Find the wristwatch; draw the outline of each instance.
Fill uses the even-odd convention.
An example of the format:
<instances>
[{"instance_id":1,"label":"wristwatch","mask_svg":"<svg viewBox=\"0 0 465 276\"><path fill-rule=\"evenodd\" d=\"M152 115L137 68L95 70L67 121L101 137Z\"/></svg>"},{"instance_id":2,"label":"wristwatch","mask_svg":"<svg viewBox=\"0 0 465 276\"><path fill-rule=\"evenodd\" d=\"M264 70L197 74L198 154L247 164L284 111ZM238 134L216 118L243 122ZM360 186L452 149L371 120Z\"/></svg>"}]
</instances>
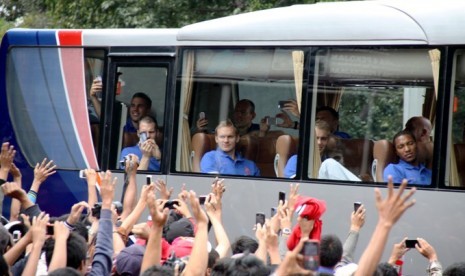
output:
<instances>
[{"instance_id":1,"label":"wristwatch","mask_svg":"<svg viewBox=\"0 0 465 276\"><path fill-rule=\"evenodd\" d=\"M288 228L283 228L281 233L284 235L290 235L291 234L291 230Z\"/></svg>"}]
</instances>

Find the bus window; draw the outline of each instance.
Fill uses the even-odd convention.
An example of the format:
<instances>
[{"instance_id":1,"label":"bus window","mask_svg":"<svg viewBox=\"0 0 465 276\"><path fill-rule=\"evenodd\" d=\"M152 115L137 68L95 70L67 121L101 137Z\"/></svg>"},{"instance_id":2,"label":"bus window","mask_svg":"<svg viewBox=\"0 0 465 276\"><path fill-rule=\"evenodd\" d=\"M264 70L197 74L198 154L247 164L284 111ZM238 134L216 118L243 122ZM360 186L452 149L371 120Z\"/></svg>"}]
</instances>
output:
<instances>
[{"instance_id":1,"label":"bus window","mask_svg":"<svg viewBox=\"0 0 465 276\"><path fill-rule=\"evenodd\" d=\"M127 154L132 153L138 155L141 167L138 169L154 171L160 171L161 154L163 147L163 125L165 114L165 98L167 86L168 67L164 65L144 66L139 66L133 65L118 66L116 70L118 78L116 83L115 102L113 112L113 122L119 126L118 137L118 144L114 146L119 150L114 152L115 156L113 166L116 168L122 168L120 162ZM142 146L141 142L143 138L139 135L138 130L146 134L152 153L151 157L147 159L148 163L142 160ZM144 119L145 116L150 116L151 118ZM138 123L141 118L143 123Z\"/></svg>"},{"instance_id":2,"label":"bus window","mask_svg":"<svg viewBox=\"0 0 465 276\"><path fill-rule=\"evenodd\" d=\"M298 111L291 111L297 108L303 86L302 79L303 71L299 70L298 84L296 87L293 52L301 53L298 64L302 70L304 64L303 51L292 49L277 48L255 49L215 49L184 50L182 57L182 70L178 78L178 86L181 96L181 104L179 116L179 129L176 170L186 172L196 172L241 175L254 175L254 169L247 166L228 170L218 164L222 163L206 157L202 163L203 156L210 151L209 158L215 154L225 154L226 148L216 152L215 129L221 121L231 120L240 135L239 141L235 143L235 157L252 161L259 170L262 177L282 177L282 171L278 170L277 141L282 136L292 137L294 141L298 139L298 123L300 115ZM225 167L231 168L229 164Z\"/></svg>"},{"instance_id":3,"label":"bus window","mask_svg":"<svg viewBox=\"0 0 465 276\"><path fill-rule=\"evenodd\" d=\"M464 87L465 79L465 56L463 51L458 51L455 56L455 67L454 78L452 81L453 97L451 101L451 111L452 115L451 130L452 133L450 147L453 148L449 151L450 155L448 160L450 165L449 168L449 174L450 176L448 180L446 178L446 185L456 187L465 187L465 172L463 169L465 166L465 85Z\"/></svg>"},{"instance_id":4,"label":"bus window","mask_svg":"<svg viewBox=\"0 0 465 276\"><path fill-rule=\"evenodd\" d=\"M62 169L98 168L90 127L86 94L86 71L87 62L83 48L29 47L14 47L9 50L7 58L6 86L7 90L8 108L16 137L21 150L29 164L33 166L45 157L54 161ZM101 56L104 51L100 51Z\"/></svg>"},{"instance_id":5,"label":"bus window","mask_svg":"<svg viewBox=\"0 0 465 276\"><path fill-rule=\"evenodd\" d=\"M406 128L406 123L413 117L434 122L434 97L433 72L428 49L325 49L317 52L315 59L315 81L313 85L313 111L316 119L314 145L310 150L308 177L324 179L375 182L387 182L383 171L393 175L396 182L403 177L409 178L410 184L429 185L431 181L432 156L422 156L424 151L420 150L404 155L394 149L393 138L398 132ZM412 166L419 168L415 174L409 175L405 168ZM417 140L416 147L420 148L425 142ZM414 133L416 140L425 139ZM430 124L428 138L432 130Z\"/></svg>"}]
</instances>

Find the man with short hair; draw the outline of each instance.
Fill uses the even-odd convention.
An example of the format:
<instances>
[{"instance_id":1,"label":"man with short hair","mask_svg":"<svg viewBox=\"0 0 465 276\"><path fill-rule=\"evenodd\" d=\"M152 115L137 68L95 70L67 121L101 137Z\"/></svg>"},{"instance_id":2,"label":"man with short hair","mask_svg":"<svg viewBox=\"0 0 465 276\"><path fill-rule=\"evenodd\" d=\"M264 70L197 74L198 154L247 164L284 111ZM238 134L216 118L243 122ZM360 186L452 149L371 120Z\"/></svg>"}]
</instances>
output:
<instances>
[{"instance_id":1,"label":"man with short hair","mask_svg":"<svg viewBox=\"0 0 465 276\"><path fill-rule=\"evenodd\" d=\"M142 118L150 114L152 103L151 99L144 92L138 92L133 95L129 109L129 116L123 129L124 133L123 134L123 147L128 146L136 145L138 141L138 137L137 132L139 123Z\"/></svg>"},{"instance_id":2,"label":"man with short hair","mask_svg":"<svg viewBox=\"0 0 465 276\"><path fill-rule=\"evenodd\" d=\"M336 110L331 107L327 106L322 106L317 108L316 115L316 120L321 120L325 121L330 125L331 131L332 134L341 138L345 139L349 139L351 138L349 134L345 133L346 132L339 131L339 114Z\"/></svg>"},{"instance_id":3,"label":"man with short hair","mask_svg":"<svg viewBox=\"0 0 465 276\"><path fill-rule=\"evenodd\" d=\"M238 131L231 121L227 120L220 123L215 130L215 140L218 148L207 153L202 158L200 164L201 172L206 173L229 174L233 175L256 176L260 176L260 172L255 163L242 157L236 150L236 146L240 139Z\"/></svg>"},{"instance_id":4,"label":"man with short hair","mask_svg":"<svg viewBox=\"0 0 465 276\"><path fill-rule=\"evenodd\" d=\"M420 116L416 116L411 118L407 121L405 126L405 130L410 131L413 135L416 141L417 147L417 157L420 163L424 163L427 168L431 169L433 160L433 143L431 140L431 136L432 126L430 120L424 117Z\"/></svg>"},{"instance_id":5,"label":"man with short hair","mask_svg":"<svg viewBox=\"0 0 465 276\"><path fill-rule=\"evenodd\" d=\"M393 139L393 143L396 153L399 158L399 162L396 164L390 164L384 169L383 178L387 183L389 175L392 175L394 183L401 183L403 179L407 179L409 184L414 184L427 185L431 184L432 171L426 167L424 163L420 162L417 157L417 144L414 136L410 131L403 130L396 134Z\"/></svg>"},{"instance_id":6,"label":"man with short hair","mask_svg":"<svg viewBox=\"0 0 465 276\"><path fill-rule=\"evenodd\" d=\"M320 260L319 275L334 275L335 271L334 270L335 267L341 259L343 254L343 248L342 244L340 240L337 236L333 235L325 235L321 238L320 245Z\"/></svg>"},{"instance_id":7,"label":"man with short hair","mask_svg":"<svg viewBox=\"0 0 465 276\"><path fill-rule=\"evenodd\" d=\"M157 126L157 122L152 116L146 116L141 118L138 124L138 128L137 135L139 138L139 143L134 146L124 148L121 153L121 157L125 157L131 154L135 154L140 162L137 170L141 170L160 171L160 165L159 161L161 158L161 153L160 149L155 140L158 131ZM124 165L121 165L121 169L123 169Z\"/></svg>"}]
</instances>

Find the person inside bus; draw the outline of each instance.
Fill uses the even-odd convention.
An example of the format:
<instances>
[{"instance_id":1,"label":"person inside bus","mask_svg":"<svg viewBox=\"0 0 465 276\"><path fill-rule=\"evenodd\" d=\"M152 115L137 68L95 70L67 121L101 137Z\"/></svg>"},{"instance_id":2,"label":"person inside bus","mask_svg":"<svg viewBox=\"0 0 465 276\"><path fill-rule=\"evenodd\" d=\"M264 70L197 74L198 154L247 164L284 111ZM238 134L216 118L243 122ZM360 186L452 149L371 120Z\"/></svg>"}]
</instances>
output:
<instances>
[{"instance_id":1,"label":"person inside bus","mask_svg":"<svg viewBox=\"0 0 465 276\"><path fill-rule=\"evenodd\" d=\"M236 150L236 145L239 141L240 137L237 129L233 123L229 120L223 121L215 128L215 140L217 144L217 149L206 153L202 158L200 164L201 172L206 173L225 174L251 176L260 176L260 172L255 163L242 157Z\"/></svg>"},{"instance_id":2,"label":"person inside bus","mask_svg":"<svg viewBox=\"0 0 465 276\"><path fill-rule=\"evenodd\" d=\"M424 117L420 116L416 116L411 118L407 121L405 126L405 130L410 131L413 135L417 143L417 158L420 163L424 163L426 167L430 169L432 168L433 154L433 143L431 140L431 136L432 126L430 120Z\"/></svg>"},{"instance_id":3,"label":"person inside bus","mask_svg":"<svg viewBox=\"0 0 465 276\"><path fill-rule=\"evenodd\" d=\"M317 108L316 115L316 120L321 120L326 121L329 125L331 129L331 133L336 136L340 138L346 139L350 139L351 137L349 134L341 131L339 131L339 114L334 108L327 106L322 106ZM283 105L285 106L281 109L284 111L275 116L283 121L276 126L287 128L299 129L299 121L292 121L288 113L289 113L296 117L300 117L300 113L298 110L297 102L294 100L290 100Z\"/></svg>"},{"instance_id":4,"label":"person inside bus","mask_svg":"<svg viewBox=\"0 0 465 276\"><path fill-rule=\"evenodd\" d=\"M432 171L426 167L424 163L420 162L417 156L417 143L415 137L410 131L402 130L395 135L393 139L393 143L396 154L399 158L399 162L396 164L390 163L384 170L383 175L383 179L387 182L389 176L392 175L394 183L401 183L403 179L407 179L409 184L429 185L431 183Z\"/></svg>"},{"instance_id":5,"label":"person inside bus","mask_svg":"<svg viewBox=\"0 0 465 276\"><path fill-rule=\"evenodd\" d=\"M160 171L160 166L161 152L160 148L157 144L155 139L158 131L157 126L157 122L153 117L149 116L145 116L140 119L138 124L138 128L137 135L139 137L139 141L137 145L124 148L121 153L122 158L132 154L136 155L139 159L140 163L137 170L141 170ZM121 165L120 169L124 169L124 165Z\"/></svg>"},{"instance_id":6,"label":"person inside bus","mask_svg":"<svg viewBox=\"0 0 465 276\"><path fill-rule=\"evenodd\" d=\"M137 132L138 125L141 118L150 114L152 103L152 101L148 95L142 92L136 92L132 97L129 109L129 115L123 129L123 141L122 146L125 147L133 146L137 144L139 139ZM102 93L102 81L101 77L98 77L93 80L92 85L90 91L90 98L96 114L99 118L101 115L101 103L98 95Z\"/></svg>"},{"instance_id":7,"label":"person inside bus","mask_svg":"<svg viewBox=\"0 0 465 276\"><path fill-rule=\"evenodd\" d=\"M319 170L319 179L347 180L354 181L360 181L360 179L343 166L342 149L339 147L338 138L331 134L331 126L325 121L321 120L317 120L315 124L315 135L322 163ZM297 161L297 155L293 155L288 161L284 170L284 177L289 178L294 178L296 173Z\"/></svg>"},{"instance_id":8,"label":"person inside bus","mask_svg":"<svg viewBox=\"0 0 465 276\"><path fill-rule=\"evenodd\" d=\"M238 132L240 136L248 134L264 137L268 131L270 127L266 121L266 117L261 120L260 124L252 123L256 116L255 109L255 104L251 100L247 99L241 99L235 106L232 121ZM196 123L197 129L193 132L202 132L207 131L208 121L206 118L199 118Z\"/></svg>"}]
</instances>

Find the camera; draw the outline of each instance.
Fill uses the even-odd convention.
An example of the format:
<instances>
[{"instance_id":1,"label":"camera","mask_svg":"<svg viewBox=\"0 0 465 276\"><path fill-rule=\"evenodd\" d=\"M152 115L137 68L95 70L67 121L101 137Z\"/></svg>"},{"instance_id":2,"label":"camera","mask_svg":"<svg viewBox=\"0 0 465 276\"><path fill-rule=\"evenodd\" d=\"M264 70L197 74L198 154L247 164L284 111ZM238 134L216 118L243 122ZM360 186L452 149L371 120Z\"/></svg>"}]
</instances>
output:
<instances>
[{"instance_id":1,"label":"camera","mask_svg":"<svg viewBox=\"0 0 465 276\"><path fill-rule=\"evenodd\" d=\"M168 259L164 262L162 266L166 266L174 269L177 265L179 274L185 269L186 263L184 262L179 258L177 258L174 252L172 252Z\"/></svg>"},{"instance_id":2,"label":"camera","mask_svg":"<svg viewBox=\"0 0 465 276\"><path fill-rule=\"evenodd\" d=\"M267 124L271 126L272 125L276 125L277 123L277 118L275 117L268 117L267 120Z\"/></svg>"},{"instance_id":3,"label":"camera","mask_svg":"<svg viewBox=\"0 0 465 276\"><path fill-rule=\"evenodd\" d=\"M96 202L91 210L91 212L92 216L97 217L95 218L100 219L100 211L101 213L102 203L100 202L97 203ZM118 215L121 215L123 210L123 206L121 202L117 201L115 201L112 203L115 207L115 209Z\"/></svg>"},{"instance_id":4,"label":"camera","mask_svg":"<svg viewBox=\"0 0 465 276\"><path fill-rule=\"evenodd\" d=\"M418 240L414 239L415 240L406 240L405 243L406 248L415 248L415 245L418 244Z\"/></svg>"},{"instance_id":5,"label":"camera","mask_svg":"<svg viewBox=\"0 0 465 276\"><path fill-rule=\"evenodd\" d=\"M278 106L279 109L281 109L285 107L285 104L292 103L292 101L279 101Z\"/></svg>"},{"instance_id":6,"label":"camera","mask_svg":"<svg viewBox=\"0 0 465 276\"><path fill-rule=\"evenodd\" d=\"M122 160L120 162L121 167L124 168L125 168L126 162L126 161L130 161L129 166L129 168L131 168L133 163L132 160L131 156L129 155L125 155L127 156L124 156Z\"/></svg>"}]
</instances>

